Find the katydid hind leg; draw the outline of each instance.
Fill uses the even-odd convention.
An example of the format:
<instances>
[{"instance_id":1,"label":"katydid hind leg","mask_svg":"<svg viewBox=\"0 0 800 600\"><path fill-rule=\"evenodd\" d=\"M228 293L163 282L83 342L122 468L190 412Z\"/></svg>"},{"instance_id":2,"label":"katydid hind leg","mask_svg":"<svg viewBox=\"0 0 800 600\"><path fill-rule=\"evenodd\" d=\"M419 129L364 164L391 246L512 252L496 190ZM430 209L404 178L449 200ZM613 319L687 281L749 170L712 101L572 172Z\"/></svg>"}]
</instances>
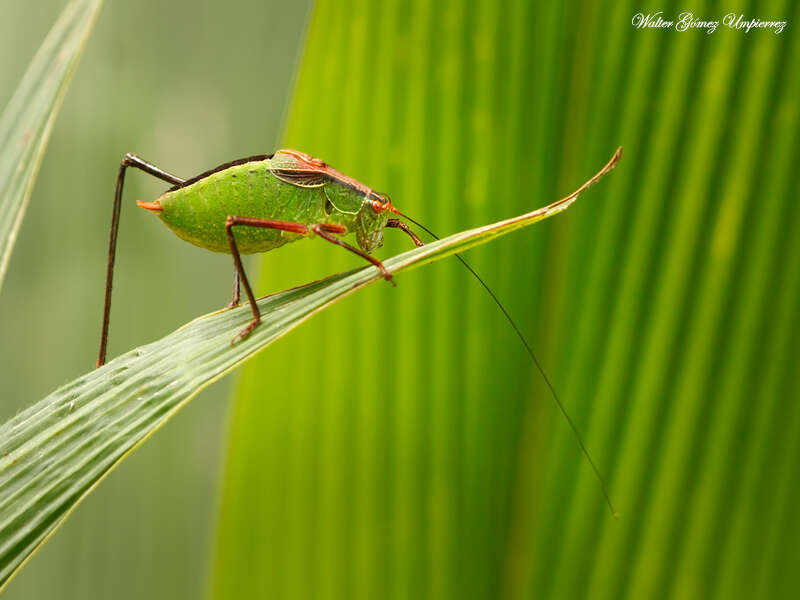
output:
<instances>
[{"instance_id":1,"label":"katydid hind leg","mask_svg":"<svg viewBox=\"0 0 800 600\"><path fill-rule=\"evenodd\" d=\"M107 348L114 266L121 207L121 201L126 170L129 167L134 167L162 180L175 185L182 184L184 180L163 170L133 154L127 153L122 159L117 176L109 238L109 245L106 274L106 282L100 347L96 367L100 367L105 363Z\"/></svg>"}]
</instances>

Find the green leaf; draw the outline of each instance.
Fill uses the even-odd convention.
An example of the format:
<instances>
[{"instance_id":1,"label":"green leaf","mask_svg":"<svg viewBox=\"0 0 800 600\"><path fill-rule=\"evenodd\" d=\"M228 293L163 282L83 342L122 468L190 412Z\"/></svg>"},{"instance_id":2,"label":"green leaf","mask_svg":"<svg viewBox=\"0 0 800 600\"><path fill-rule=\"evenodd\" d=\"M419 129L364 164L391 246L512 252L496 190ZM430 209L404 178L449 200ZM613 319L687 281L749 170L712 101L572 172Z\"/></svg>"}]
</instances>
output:
<instances>
[{"instance_id":1,"label":"green leaf","mask_svg":"<svg viewBox=\"0 0 800 600\"><path fill-rule=\"evenodd\" d=\"M103 0L72 0L65 8L38 51L17 89L0 118L0 283L1 287L16 237L20 227L42 157L57 114L82 51Z\"/></svg>"},{"instance_id":2,"label":"green leaf","mask_svg":"<svg viewBox=\"0 0 800 600\"><path fill-rule=\"evenodd\" d=\"M263 323L244 340L233 345L229 342L252 318L248 306L222 311L196 319L161 340L129 352L66 385L0 427L0 590L66 517L76 505L114 466L162 425L201 390L327 306L382 278L373 266L333 276L308 285L271 295L259 301ZM436 261L547 218L566 209L583 191L614 167L620 156L619 150L600 172L574 193L543 208L503 221L459 233L383 261L387 269L394 273Z\"/></svg>"},{"instance_id":3,"label":"green leaf","mask_svg":"<svg viewBox=\"0 0 800 600\"><path fill-rule=\"evenodd\" d=\"M526 333L605 477L622 519L609 519L592 473L536 373L483 291L453 264L424 270L390 296L377 288L345 304L244 367L236 391L218 528L213 598L264 596L299 598L714 598L795 597L800 584L797 560L800 535L800 377L800 208L796 170L800 147L800 67L799 2L693 3L694 17L719 20L728 13L789 22L784 32L733 30L721 23L716 32L637 29L630 24L637 3L548 2L476 0L317 0L284 144L313 154L391 196L398 207L436 230L495 220L487 215L516 214L529 197L548 197L613 143L625 146L626 163L599 198L518 238L476 251L471 258ZM268 259L262 262L264 285L300 262ZM666 3L663 18L677 19L681 3Z\"/></svg>"}]
</instances>

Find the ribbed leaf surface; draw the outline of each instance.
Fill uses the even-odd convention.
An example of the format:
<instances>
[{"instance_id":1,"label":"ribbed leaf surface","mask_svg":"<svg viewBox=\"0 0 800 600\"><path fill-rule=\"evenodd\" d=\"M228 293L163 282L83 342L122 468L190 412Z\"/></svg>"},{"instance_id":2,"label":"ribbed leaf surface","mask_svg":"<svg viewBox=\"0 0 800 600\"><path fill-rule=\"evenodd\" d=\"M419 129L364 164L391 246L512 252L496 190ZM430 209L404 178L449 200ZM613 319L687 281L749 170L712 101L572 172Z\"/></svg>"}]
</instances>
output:
<instances>
[{"instance_id":1,"label":"ribbed leaf surface","mask_svg":"<svg viewBox=\"0 0 800 600\"><path fill-rule=\"evenodd\" d=\"M690 9L700 18L721 20L727 12L790 23L780 35L768 30L637 30L631 24L637 3L552 2L320 0L316 6L285 145L303 149L391 195L395 204L436 231L451 231L526 207L532 198L555 197L611 147L623 144L627 161L596 200L529 232L469 255L521 323L605 474L623 519L610 519L589 468L537 375L492 304L454 261L403 279L397 290L375 289L332 311L247 367L238 390L218 535L214 597L351 598L677 598L786 597L798 589L800 414L798 386L800 279L800 214L795 166L800 155L800 38L795 31L800 5L790 2L665 4L665 17ZM265 286L286 267L267 259L262 278ZM329 271L338 259L333 252L318 269Z\"/></svg>"},{"instance_id":2,"label":"ribbed leaf surface","mask_svg":"<svg viewBox=\"0 0 800 600\"><path fill-rule=\"evenodd\" d=\"M263 322L244 340L233 345L229 342L252 318L249 307L216 313L196 320L163 339L130 352L58 390L0 427L0 589L67 516L82 498L131 451L138 446L198 392L326 306L381 278L377 269L372 267L336 276L268 297L259 303ZM463 232L385 261L386 268L393 273L440 259L544 219L565 210L593 180L571 195L544 208L505 221ZM617 153L604 171L613 167L619 157Z\"/></svg>"},{"instance_id":3,"label":"ribbed leaf surface","mask_svg":"<svg viewBox=\"0 0 800 600\"><path fill-rule=\"evenodd\" d=\"M20 84L0 118L0 287L2 282L38 168L60 105L89 33L103 0L73 0L67 5L37 53Z\"/></svg>"}]
</instances>

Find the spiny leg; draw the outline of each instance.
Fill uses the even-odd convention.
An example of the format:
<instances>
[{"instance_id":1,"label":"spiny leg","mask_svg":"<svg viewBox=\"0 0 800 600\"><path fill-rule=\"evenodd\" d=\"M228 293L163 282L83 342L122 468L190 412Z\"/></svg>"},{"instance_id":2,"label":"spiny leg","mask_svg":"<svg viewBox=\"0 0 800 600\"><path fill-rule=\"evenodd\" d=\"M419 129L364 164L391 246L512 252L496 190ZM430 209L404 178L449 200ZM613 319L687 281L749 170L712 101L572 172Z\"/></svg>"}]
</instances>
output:
<instances>
[{"instance_id":1,"label":"spiny leg","mask_svg":"<svg viewBox=\"0 0 800 600\"><path fill-rule=\"evenodd\" d=\"M131 153L127 153L121 161L117 177L112 216L107 266L104 308L100 348L96 367L100 367L105 363L109 325L111 299L116 246L120 215L121 201L125 175L127 167L134 167L174 185L180 185L184 180L165 171Z\"/></svg>"},{"instance_id":2,"label":"spiny leg","mask_svg":"<svg viewBox=\"0 0 800 600\"><path fill-rule=\"evenodd\" d=\"M394 286L397 286L392 279L392 274L386 269L381 261L371 256L365 252L349 244L329 233L331 231L339 233L345 233L346 229L342 228L340 232L333 228L339 226L319 224L312 227L313 232L328 241L346 249L355 254L365 259L380 269L382 276Z\"/></svg>"},{"instance_id":3,"label":"spiny leg","mask_svg":"<svg viewBox=\"0 0 800 600\"><path fill-rule=\"evenodd\" d=\"M409 236L417 247L421 247L425 245L410 229L406 224L398 219L394 218L390 218L387 222L386 227L393 228L398 228Z\"/></svg>"},{"instance_id":4,"label":"spiny leg","mask_svg":"<svg viewBox=\"0 0 800 600\"><path fill-rule=\"evenodd\" d=\"M364 258L380 269L384 278L394 284L391 273L387 271L381 261L335 237L332 233L344 234L348 231L344 226L329 224L315 224L311 228L301 223L233 216L228 216L225 227L236 271L248 297L254 319L232 339L231 344L240 339L244 339L260 322L260 313L251 287L243 267L232 229L236 226L246 226L280 230L305 235L311 231L326 240L342 247Z\"/></svg>"},{"instance_id":5,"label":"spiny leg","mask_svg":"<svg viewBox=\"0 0 800 600\"><path fill-rule=\"evenodd\" d=\"M227 216L225 227L231 253L233 257L236 272L238 276L235 280L234 293L234 299L238 301L238 284L241 280L250 304L254 319L232 339L231 344L240 339L244 339L260 322L260 313L248 279L242 265L241 259L232 229L236 226L246 226L287 231L304 235L309 233L309 229L306 225L299 223L243 217L233 216Z\"/></svg>"}]
</instances>

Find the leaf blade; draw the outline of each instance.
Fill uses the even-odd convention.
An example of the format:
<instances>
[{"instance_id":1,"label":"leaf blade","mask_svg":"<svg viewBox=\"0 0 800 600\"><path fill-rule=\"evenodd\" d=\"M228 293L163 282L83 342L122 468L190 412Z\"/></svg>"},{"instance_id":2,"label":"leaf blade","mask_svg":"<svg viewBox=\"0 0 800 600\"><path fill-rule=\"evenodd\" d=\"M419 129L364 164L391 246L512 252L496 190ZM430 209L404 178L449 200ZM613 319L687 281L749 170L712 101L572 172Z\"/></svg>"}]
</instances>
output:
<instances>
[{"instance_id":1,"label":"leaf blade","mask_svg":"<svg viewBox=\"0 0 800 600\"><path fill-rule=\"evenodd\" d=\"M64 520L85 495L126 456L164 424L197 393L329 305L382 278L376 267L365 267L259 299L263 323L246 339L232 346L229 341L251 319L248 306L219 311L194 320L162 339L131 351L64 386L0 427L0 590ZM620 156L620 150L598 174L571 195L540 209L493 224L464 231L400 254L383 262L392 273L431 263L544 219L564 210L590 185L615 166Z\"/></svg>"},{"instance_id":2,"label":"leaf blade","mask_svg":"<svg viewBox=\"0 0 800 600\"><path fill-rule=\"evenodd\" d=\"M64 9L34 58L0 118L0 288L3 281L7 267L51 130L70 81L103 0L73 0Z\"/></svg>"}]
</instances>

